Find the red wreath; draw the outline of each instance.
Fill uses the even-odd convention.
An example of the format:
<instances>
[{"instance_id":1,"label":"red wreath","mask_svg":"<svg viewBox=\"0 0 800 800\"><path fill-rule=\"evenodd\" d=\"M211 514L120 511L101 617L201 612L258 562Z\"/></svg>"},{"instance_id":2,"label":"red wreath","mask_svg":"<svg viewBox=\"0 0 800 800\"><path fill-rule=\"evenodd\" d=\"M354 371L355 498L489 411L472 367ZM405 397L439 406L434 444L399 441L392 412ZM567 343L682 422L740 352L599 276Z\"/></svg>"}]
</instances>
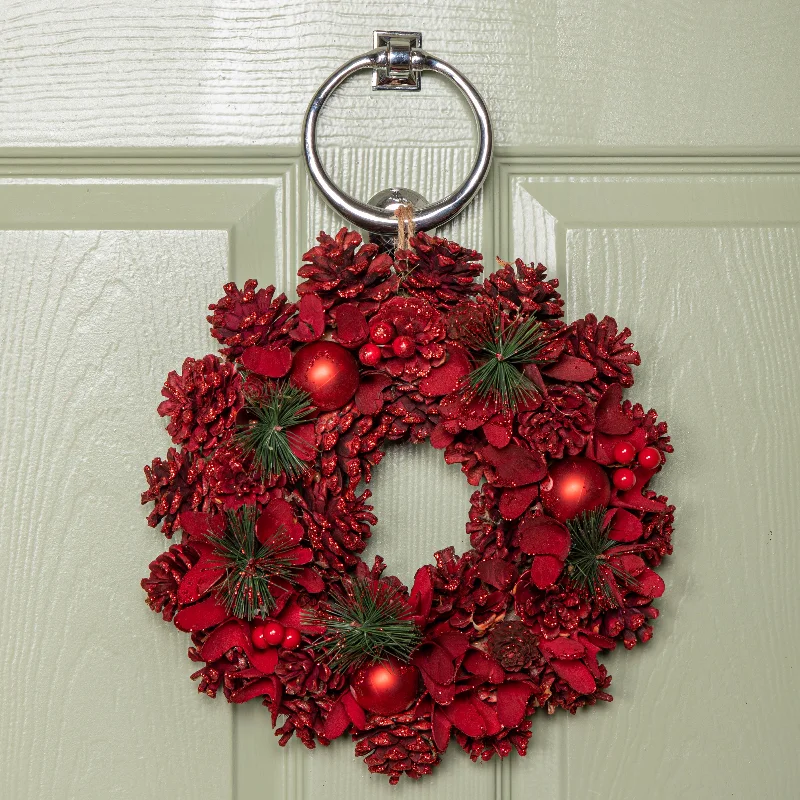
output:
<instances>
[{"instance_id":1,"label":"red wreath","mask_svg":"<svg viewBox=\"0 0 800 800\"><path fill-rule=\"evenodd\" d=\"M158 410L176 447L144 469L149 486L141 502L155 502L147 522L181 539L153 561L143 585L149 606L190 636L200 692L239 703L258 698L269 710L282 746L295 734L309 749L350 733L371 772L416 778L432 772L452 737L474 760L525 752L535 711L575 710L607 699L611 678L597 656L621 643L628 649L649 640L664 584L655 569L670 552L674 506L647 486L673 448L656 414L621 398L640 357L611 317L564 323L556 280L546 280L543 265L505 264L479 284L480 254L422 232L392 257L343 228L334 238L322 233L300 267L297 304L248 280L242 289L230 282L208 318L222 354L186 359L180 373L169 373ZM376 520L364 489L388 442L427 442L444 451L446 463L458 463L473 487L467 531L472 548L461 556L450 546L418 570L411 589L360 558Z\"/></svg>"}]
</instances>

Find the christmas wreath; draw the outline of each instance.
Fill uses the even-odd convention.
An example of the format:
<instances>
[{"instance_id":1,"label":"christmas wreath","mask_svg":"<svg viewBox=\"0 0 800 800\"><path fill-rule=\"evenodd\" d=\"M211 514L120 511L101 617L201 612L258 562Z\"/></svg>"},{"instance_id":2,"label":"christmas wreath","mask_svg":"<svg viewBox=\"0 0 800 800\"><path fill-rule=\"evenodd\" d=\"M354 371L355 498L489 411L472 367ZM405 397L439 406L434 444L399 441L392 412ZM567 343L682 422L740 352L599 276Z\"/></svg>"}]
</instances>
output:
<instances>
[{"instance_id":1,"label":"christmas wreath","mask_svg":"<svg viewBox=\"0 0 800 800\"><path fill-rule=\"evenodd\" d=\"M258 698L269 710L282 746L295 734L309 749L350 733L371 772L418 778L437 766L452 737L474 760L525 752L535 711L575 710L607 699L611 678L597 656L621 643L628 649L649 640L664 584L655 569L670 552L674 506L647 486L673 448L655 413L621 398L640 357L612 318L589 316L565 325L556 280L546 280L544 266L503 263L480 283L481 254L420 232L392 256L344 228L334 237L322 233L299 269L298 303L248 280L241 289L230 282L207 316L222 354L185 359L181 371L168 374L159 411L175 446L145 469L150 525L181 539L150 564L150 575L142 581L148 605L192 638L188 657L198 665L199 691L237 704ZM384 573L382 558L369 565L360 558L376 520L365 487L389 442L427 442L460 467L475 491L470 500L467 553L450 546L418 569L411 588Z\"/></svg>"}]
</instances>

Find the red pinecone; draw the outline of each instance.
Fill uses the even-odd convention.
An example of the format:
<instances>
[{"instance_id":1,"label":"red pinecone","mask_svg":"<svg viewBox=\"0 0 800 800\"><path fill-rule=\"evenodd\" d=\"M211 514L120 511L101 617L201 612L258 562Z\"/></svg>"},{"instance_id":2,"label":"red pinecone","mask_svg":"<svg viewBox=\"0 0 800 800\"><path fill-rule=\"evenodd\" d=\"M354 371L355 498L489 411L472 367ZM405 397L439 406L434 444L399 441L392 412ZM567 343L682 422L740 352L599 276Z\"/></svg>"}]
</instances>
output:
<instances>
[{"instance_id":1,"label":"red pinecone","mask_svg":"<svg viewBox=\"0 0 800 800\"><path fill-rule=\"evenodd\" d=\"M407 439L415 444L427 440L438 422L438 401L424 396L410 385L401 386L391 390L394 397L384 408L381 414L381 421L390 423L387 433L387 439L394 441Z\"/></svg>"},{"instance_id":2,"label":"red pinecone","mask_svg":"<svg viewBox=\"0 0 800 800\"><path fill-rule=\"evenodd\" d=\"M595 417L593 405L583 391L574 386L557 385L548 387L546 396L541 398L541 405L535 410L518 413L518 423L519 435L535 449L556 459L564 458L564 454L575 455L583 450L589 437L594 429Z\"/></svg>"},{"instance_id":3,"label":"red pinecone","mask_svg":"<svg viewBox=\"0 0 800 800\"><path fill-rule=\"evenodd\" d=\"M518 621L501 621L493 626L490 630L487 642L489 652L501 665L508 672L518 672L530 667L539 654L535 639L525 625Z\"/></svg>"},{"instance_id":4,"label":"red pinecone","mask_svg":"<svg viewBox=\"0 0 800 800\"><path fill-rule=\"evenodd\" d=\"M410 240L411 249L395 252L395 268L402 276L402 287L410 295L427 300L436 307L443 308L457 304L461 300L474 294L478 288L473 279L482 271L481 254L444 239L421 232Z\"/></svg>"},{"instance_id":5,"label":"red pinecone","mask_svg":"<svg viewBox=\"0 0 800 800\"><path fill-rule=\"evenodd\" d=\"M305 695L324 696L330 691L339 691L346 681L343 675L333 672L326 664L314 659L307 651L301 650L282 652L275 669L275 673L281 681L287 693L291 695L301 696Z\"/></svg>"},{"instance_id":6,"label":"red pinecone","mask_svg":"<svg viewBox=\"0 0 800 800\"><path fill-rule=\"evenodd\" d=\"M246 281L241 291L232 281L224 286L225 296L216 303L208 306L213 313L206 318L211 325L211 335L225 345L219 350L230 359L237 357L248 347L256 345L260 346L288 344L290 340L288 335L296 323L297 304L287 302L284 293L274 297L275 288L271 286L256 290L257 280L251 279Z\"/></svg>"},{"instance_id":7,"label":"red pinecone","mask_svg":"<svg viewBox=\"0 0 800 800\"><path fill-rule=\"evenodd\" d=\"M243 405L242 381L233 364L224 362L215 355L209 354L199 361L190 357L185 359L180 376L176 371L170 372L161 392L166 399L158 406L158 415L172 418L166 429L175 444L183 444L186 450L207 453L214 448L229 430L233 428L237 413Z\"/></svg>"},{"instance_id":8,"label":"red pinecone","mask_svg":"<svg viewBox=\"0 0 800 800\"><path fill-rule=\"evenodd\" d=\"M146 603L155 612L160 612L165 621L171 621L177 610L177 592L182 579L188 571L199 559L199 555L194 548L187 544L174 544L150 563L150 577L141 579L141 585L147 594Z\"/></svg>"},{"instance_id":9,"label":"red pinecone","mask_svg":"<svg viewBox=\"0 0 800 800\"><path fill-rule=\"evenodd\" d=\"M517 259L513 265L498 258L497 261L501 268L490 275L485 279L479 294L496 301L508 312L521 312L526 316L534 314L539 318L557 318L563 315L563 302L557 290L558 279L545 280L546 268L541 264L535 265L526 265L522 259Z\"/></svg>"},{"instance_id":10,"label":"red pinecone","mask_svg":"<svg viewBox=\"0 0 800 800\"><path fill-rule=\"evenodd\" d=\"M300 297L312 293L318 296L326 310L342 303L355 303L361 312L368 315L374 311L380 303L396 291L399 280L392 270L392 259L388 254L378 254L378 246L374 244L361 245L362 239L358 233L342 227L334 238L323 232L318 237L319 244L304 254L303 259L306 263L298 269L298 276L307 280L297 286L297 292Z\"/></svg>"},{"instance_id":11,"label":"red pinecone","mask_svg":"<svg viewBox=\"0 0 800 800\"><path fill-rule=\"evenodd\" d=\"M366 756L364 760L370 772L388 775L390 784L397 784L402 775L417 779L432 772L433 768L441 762L431 735L431 721L429 715L417 715L414 709L392 717L368 716L366 729L354 735L356 756Z\"/></svg>"}]
</instances>

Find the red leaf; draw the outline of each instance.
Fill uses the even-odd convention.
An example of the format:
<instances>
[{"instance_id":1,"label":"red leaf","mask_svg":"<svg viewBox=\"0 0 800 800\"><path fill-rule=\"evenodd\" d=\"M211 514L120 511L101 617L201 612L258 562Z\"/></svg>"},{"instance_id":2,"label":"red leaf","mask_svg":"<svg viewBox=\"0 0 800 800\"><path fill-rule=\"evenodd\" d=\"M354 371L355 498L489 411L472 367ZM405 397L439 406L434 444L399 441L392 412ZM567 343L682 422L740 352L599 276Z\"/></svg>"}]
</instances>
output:
<instances>
[{"instance_id":1,"label":"red leaf","mask_svg":"<svg viewBox=\"0 0 800 800\"><path fill-rule=\"evenodd\" d=\"M481 456L494 468L496 476L493 482L495 486L515 488L522 485L531 484L541 480L546 476L547 470L544 458L537 452L529 450L512 443L501 449L488 444L481 449Z\"/></svg>"},{"instance_id":2,"label":"red leaf","mask_svg":"<svg viewBox=\"0 0 800 800\"><path fill-rule=\"evenodd\" d=\"M643 530L641 520L633 514L621 508L611 509L607 518L611 520L611 526L609 532L610 539L620 542L631 542L635 541L641 537Z\"/></svg>"},{"instance_id":3,"label":"red leaf","mask_svg":"<svg viewBox=\"0 0 800 800\"><path fill-rule=\"evenodd\" d=\"M515 489L508 489L504 490L500 498L499 507L500 512L504 519L509 520L516 519L528 509L538 495L539 489L536 483Z\"/></svg>"},{"instance_id":4,"label":"red leaf","mask_svg":"<svg viewBox=\"0 0 800 800\"><path fill-rule=\"evenodd\" d=\"M177 593L177 599L180 605L186 605L195 602L208 593L216 582L225 574L225 568L216 561L213 556L200 559L186 574L181 581Z\"/></svg>"},{"instance_id":5,"label":"red leaf","mask_svg":"<svg viewBox=\"0 0 800 800\"><path fill-rule=\"evenodd\" d=\"M526 518L520 523L517 534L520 549L524 552L531 555L548 555L555 556L563 562L567 557L571 547L571 540L569 532L564 524L544 514L540 514L535 516Z\"/></svg>"},{"instance_id":6,"label":"red leaf","mask_svg":"<svg viewBox=\"0 0 800 800\"><path fill-rule=\"evenodd\" d=\"M274 679L266 678L265 679L257 680L249 684L231 695L231 702L236 703L241 703L246 702L256 697L266 695L272 698L275 693L275 686Z\"/></svg>"},{"instance_id":7,"label":"red leaf","mask_svg":"<svg viewBox=\"0 0 800 800\"><path fill-rule=\"evenodd\" d=\"M377 414L383 408L383 390L392 383L392 379L385 375L370 375L362 378L355 396L355 402L358 409L362 414L369 415Z\"/></svg>"},{"instance_id":8,"label":"red leaf","mask_svg":"<svg viewBox=\"0 0 800 800\"><path fill-rule=\"evenodd\" d=\"M341 698L347 711L349 717L353 724L357 729L362 730L366 727L366 720L364 711L355 700L350 692L344 692Z\"/></svg>"},{"instance_id":9,"label":"red leaf","mask_svg":"<svg viewBox=\"0 0 800 800\"><path fill-rule=\"evenodd\" d=\"M335 308L330 312L336 326L336 331L334 335L335 340L348 348L356 348L367 340L369 333L369 328L364 313L360 311L356 304L348 303Z\"/></svg>"},{"instance_id":10,"label":"red leaf","mask_svg":"<svg viewBox=\"0 0 800 800\"><path fill-rule=\"evenodd\" d=\"M308 592L314 594L322 592L325 586L323 579L313 568L306 567L295 576L294 580Z\"/></svg>"},{"instance_id":11,"label":"red leaf","mask_svg":"<svg viewBox=\"0 0 800 800\"><path fill-rule=\"evenodd\" d=\"M580 642L561 636L553 640L546 640L542 639L539 643L539 648L544 655L549 659L575 659L583 657L585 653L585 648Z\"/></svg>"},{"instance_id":12,"label":"red leaf","mask_svg":"<svg viewBox=\"0 0 800 800\"><path fill-rule=\"evenodd\" d=\"M325 719L323 726L323 733L324 737L330 740L336 739L344 733L351 724L351 720L341 696L333 706Z\"/></svg>"},{"instance_id":13,"label":"red leaf","mask_svg":"<svg viewBox=\"0 0 800 800\"><path fill-rule=\"evenodd\" d=\"M239 620L232 619L218 627L210 634L200 650L201 658L208 663L216 661L223 657L232 647L238 647L247 650L250 646L248 634Z\"/></svg>"},{"instance_id":14,"label":"red leaf","mask_svg":"<svg viewBox=\"0 0 800 800\"><path fill-rule=\"evenodd\" d=\"M513 565L500 558L490 558L482 561L478 563L477 570L482 580L492 586L499 589L505 589L517 578L517 572Z\"/></svg>"},{"instance_id":15,"label":"red leaf","mask_svg":"<svg viewBox=\"0 0 800 800\"><path fill-rule=\"evenodd\" d=\"M548 377L563 381L582 382L592 380L597 374L596 368L589 362L583 359L564 353L560 357L554 366L542 370L542 374Z\"/></svg>"},{"instance_id":16,"label":"red leaf","mask_svg":"<svg viewBox=\"0 0 800 800\"><path fill-rule=\"evenodd\" d=\"M444 752L448 746L452 728L452 724L445 714L435 706L431 715L433 739L435 746L440 752Z\"/></svg>"},{"instance_id":17,"label":"red leaf","mask_svg":"<svg viewBox=\"0 0 800 800\"><path fill-rule=\"evenodd\" d=\"M194 632L209 629L223 622L230 617L223 604L219 603L215 595L211 595L197 603L183 608L177 614L174 621L177 628L186 632Z\"/></svg>"},{"instance_id":18,"label":"red leaf","mask_svg":"<svg viewBox=\"0 0 800 800\"><path fill-rule=\"evenodd\" d=\"M576 691L582 694L591 694L595 691L596 687L595 681L586 665L582 662L578 660L553 660L551 665L558 676L564 680Z\"/></svg>"},{"instance_id":19,"label":"red leaf","mask_svg":"<svg viewBox=\"0 0 800 800\"><path fill-rule=\"evenodd\" d=\"M625 435L630 433L634 427L632 420L625 414L621 407L622 397L622 387L615 383L610 385L600 399L596 408L596 429L602 433L610 435Z\"/></svg>"},{"instance_id":20,"label":"red leaf","mask_svg":"<svg viewBox=\"0 0 800 800\"><path fill-rule=\"evenodd\" d=\"M291 505L282 498L272 498L266 506L256 523L256 536L262 544L270 540L282 528L289 541L294 544L298 543L302 538L304 530L296 521Z\"/></svg>"},{"instance_id":21,"label":"red leaf","mask_svg":"<svg viewBox=\"0 0 800 800\"><path fill-rule=\"evenodd\" d=\"M538 589L545 589L551 586L556 582L562 571L564 566L564 562L556 557L548 555L540 555L535 557L532 563L530 571L530 580Z\"/></svg>"},{"instance_id":22,"label":"red leaf","mask_svg":"<svg viewBox=\"0 0 800 800\"><path fill-rule=\"evenodd\" d=\"M412 657L411 662L419 668L423 676L428 677L439 686L446 686L453 682L456 672L456 666L451 656L445 649L434 642L430 642L422 645Z\"/></svg>"},{"instance_id":23,"label":"red leaf","mask_svg":"<svg viewBox=\"0 0 800 800\"><path fill-rule=\"evenodd\" d=\"M455 631L441 634L436 638L436 642L448 652L455 661L459 661L464 655L469 647L469 639L465 634Z\"/></svg>"},{"instance_id":24,"label":"red leaf","mask_svg":"<svg viewBox=\"0 0 800 800\"><path fill-rule=\"evenodd\" d=\"M302 565L310 563L313 559L313 552L310 548L302 547L298 547L286 552L284 557L296 565Z\"/></svg>"},{"instance_id":25,"label":"red leaf","mask_svg":"<svg viewBox=\"0 0 800 800\"><path fill-rule=\"evenodd\" d=\"M497 687L496 693L497 699L496 708L499 721L505 728L513 728L520 724L524 717L527 703L534 690L532 685L524 681L508 681Z\"/></svg>"},{"instance_id":26,"label":"red leaf","mask_svg":"<svg viewBox=\"0 0 800 800\"><path fill-rule=\"evenodd\" d=\"M465 657L462 666L468 672L492 683L498 684L502 683L505 677L505 672L499 663L493 658L481 651L471 647Z\"/></svg>"},{"instance_id":27,"label":"red leaf","mask_svg":"<svg viewBox=\"0 0 800 800\"><path fill-rule=\"evenodd\" d=\"M475 737L480 737L486 733L486 724L483 717L473 705L469 697L457 697L449 706L443 709L443 711L453 724L457 728L468 736Z\"/></svg>"},{"instance_id":28,"label":"red leaf","mask_svg":"<svg viewBox=\"0 0 800 800\"><path fill-rule=\"evenodd\" d=\"M244 367L260 375L270 378L279 378L285 376L290 369L292 358L291 352L288 347L284 346L272 349L259 346L253 346L245 349L241 356L241 360Z\"/></svg>"},{"instance_id":29,"label":"red leaf","mask_svg":"<svg viewBox=\"0 0 800 800\"><path fill-rule=\"evenodd\" d=\"M466 351L458 345L450 344L447 348L447 361L441 366L433 368L427 377L420 381L419 387L422 394L429 397L451 394L457 389L462 379L470 373L470 362Z\"/></svg>"},{"instance_id":30,"label":"red leaf","mask_svg":"<svg viewBox=\"0 0 800 800\"><path fill-rule=\"evenodd\" d=\"M483 431L489 444L498 448L502 448L509 444L512 433L510 424L504 424L500 418L495 418L484 424Z\"/></svg>"},{"instance_id":31,"label":"red leaf","mask_svg":"<svg viewBox=\"0 0 800 800\"><path fill-rule=\"evenodd\" d=\"M648 568L643 571L637 578L637 584L635 588L636 593L644 597L653 598L661 597L665 589L665 585L663 579L655 572Z\"/></svg>"}]
</instances>

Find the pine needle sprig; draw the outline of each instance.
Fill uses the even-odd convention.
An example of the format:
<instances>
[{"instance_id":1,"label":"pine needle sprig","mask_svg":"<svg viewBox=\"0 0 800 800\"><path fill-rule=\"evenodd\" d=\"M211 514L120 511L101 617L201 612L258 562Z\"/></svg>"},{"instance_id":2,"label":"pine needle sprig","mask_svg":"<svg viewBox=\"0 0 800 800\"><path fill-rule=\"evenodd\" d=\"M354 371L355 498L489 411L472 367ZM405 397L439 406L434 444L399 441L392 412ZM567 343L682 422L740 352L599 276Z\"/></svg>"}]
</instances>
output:
<instances>
[{"instance_id":1,"label":"pine needle sprig","mask_svg":"<svg viewBox=\"0 0 800 800\"><path fill-rule=\"evenodd\" d=\"M326 630L314 644L321 650L332 669L339 672L382 661L392 656L406 664L421 638L420 631L411 619L411 609L400 590L385 582L351 578L340 588L332 589L327 607L304 616L309 624L325 626Z\"/></svg>"},{"instance_id":2,"label":"pine needle sprig","mask_svg":"<svg viewBox=\"0 0 800 800\"><path fill-rule=\"evenodd\" d=\"M277 579L289 581L299 568L287 555L297 545L290 541L282 527L263 545L257 538L255 529L258 513L256 506L245 506L238 512L227 512L228 523L225 532L218 536L209 534L205 537L214 546L213 561L215 567L223 567L226 571L215 587L228 612L236 617L250 621L258 616L267 616L276 605L269 585Z\"/></svg>"},{"instance_id":3,"label":"pine needle sprig","mask_svg":"<svg viewBox=\"0 0 800 800\"><path fill-rule=\"evenodd\" d=\"M621 582L635 585L636 582L629 573L615 565L606 557L606 552L618 543L608 537L608 525L603 523L607 512L606 507L584 512L566 522L571 538L571 549L566 561L568 573L574 585L594 597L599 590L609 602L616 606L615 588L609 584L608 574Z\"/></svg>"},{"instance_id":4,"label":"pine needle sprig","mask_svg":"<svg viewBox=\"0 0 800 800\"><path fill-rule=\"evenodd\" d=\"M267 385L260 393L248 395L246 399L245 411L252 421L241 427L235 436L246 454L252 453L255 463L266 478L276 477L283 473L290 479L295 479L306 471L307 465L292 451L292 446L301 440L291 429L300 424L308 421L314 411L309 394L287 382L287 381ZM302 439L303 448L311 448L311 444Z\"/></svg>"},{"instance_id":5,"label":"pine needle sprig","mask_svg":"<svg viewBox=\"0 0 800 800\"><path fill-rule=\"evenodd\" d=\"M481 363L468 375L469 391L478 398L491 400L512 412L539 391L536 385L523 371L525 366L536 362L537 357L543 346L541 323L531 316L525 319L518 317L510 321L499 311L492 313L487 309L476 312L475 308L458 335Z\"/></svg>"}]
</instances>

